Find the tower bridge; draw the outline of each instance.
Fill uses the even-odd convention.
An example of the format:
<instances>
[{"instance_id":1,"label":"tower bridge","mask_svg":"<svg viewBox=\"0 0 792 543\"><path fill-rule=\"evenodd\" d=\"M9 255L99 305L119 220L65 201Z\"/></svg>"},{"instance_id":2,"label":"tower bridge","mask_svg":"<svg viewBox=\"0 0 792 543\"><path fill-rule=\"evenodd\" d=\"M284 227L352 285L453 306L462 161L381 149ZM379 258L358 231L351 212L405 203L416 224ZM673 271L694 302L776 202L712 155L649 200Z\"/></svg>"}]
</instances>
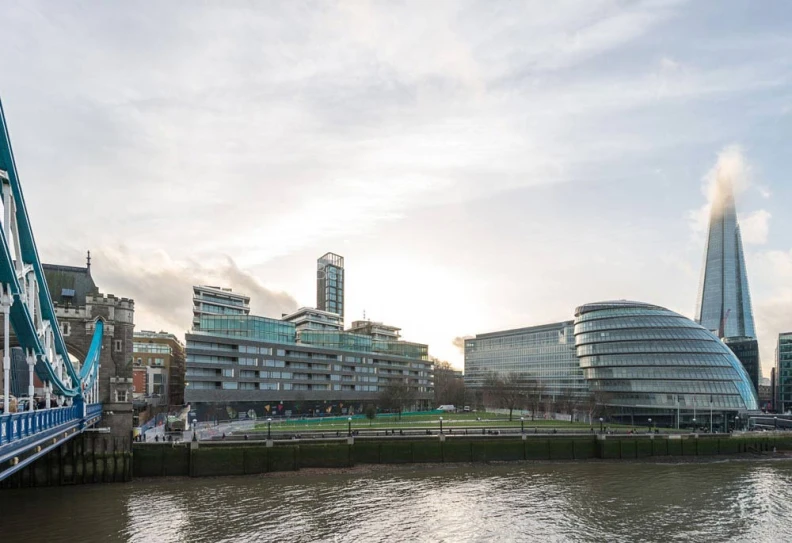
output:
<instances>
[{"instance_id":1,"label":"tower bridge","mask_svg":"<svg viewBox=\"0 0 792 543\"><path fill-rule=\"evenodd\" d=\"M58 303L61 297L76 294L72 287L52 293L46 277L61 278L67 267L47 266L41 262L27 210L11 145L3 107L0 101L0 197L2 201L2 224L0 228L0 312L2 318L3 385L0 418L0 482L89 430L103 420L110 434L128 439L131 432L131 362L134 301L101 295L95 287L74 305ZM19 409L14 412L10 386L11 347L20 347L29 368L25 398L16 398ZM36 389L44 408L36 410ZM71 355L79 355L78 363L72 362Z\"/></svg>"}]
</instances>

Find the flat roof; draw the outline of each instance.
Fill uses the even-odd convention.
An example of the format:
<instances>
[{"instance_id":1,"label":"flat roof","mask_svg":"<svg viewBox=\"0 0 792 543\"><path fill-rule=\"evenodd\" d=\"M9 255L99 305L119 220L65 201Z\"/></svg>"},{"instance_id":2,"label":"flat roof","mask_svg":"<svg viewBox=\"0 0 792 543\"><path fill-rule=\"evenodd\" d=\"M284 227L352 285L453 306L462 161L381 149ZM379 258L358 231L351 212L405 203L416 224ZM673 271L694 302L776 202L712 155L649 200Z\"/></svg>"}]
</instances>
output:
<instances>
[{"instance_id":1,"label":"flat roof","mask_svg":"<svg viewBox=\"0 0 792 543\"><path fill-rule=\"evenodd\" d=\"M473 338L468 339L487 339L504 336L516 335L526 333L532 333L553 330L574 324L574 320L570 320L564 321L515 329L511 329L486 333L482 334L478 334Z\"/></svg>"}]
</instances>

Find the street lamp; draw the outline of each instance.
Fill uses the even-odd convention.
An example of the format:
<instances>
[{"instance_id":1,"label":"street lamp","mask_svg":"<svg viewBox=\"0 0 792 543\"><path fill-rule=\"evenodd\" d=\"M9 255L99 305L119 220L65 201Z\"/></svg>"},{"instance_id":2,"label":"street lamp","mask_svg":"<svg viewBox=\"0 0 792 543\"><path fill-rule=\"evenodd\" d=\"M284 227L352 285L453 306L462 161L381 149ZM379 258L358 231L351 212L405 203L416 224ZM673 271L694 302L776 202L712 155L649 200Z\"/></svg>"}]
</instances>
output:
<instances>
[{"instance_id":1,"label":"street lamp","mask_svg":"<svg viewBox=\"0 0 792 543\"><path fill-rule=\"evenodd\" d=\"M348 417L348 436L352 437L351 428L351 424L352 418L350 417Z\"/></svg>"},{"instance_id":2,"label":"street lamp","mask_svg":"<svg viewBox=\"0 0 792 543\"><path fill-rule=\"evenodd\" d=\"M525 434L524 429L524 417L521 416L520 418L521 422L521 433Z\"/></svg>"},{"instance_id":3,"label":"street lamp","mask_svg":"<svg viewBox=\"0 0 792 543\"><path fill-rule=\"evenodd\" d=\"M696 429L696 420L695 416L692 420L694 432Z\"/></svg>"},{"instance_id":4,"label":"street lamp","mask_svg":"<svg viewBox=\"0 0 792 543\"><path fill-rule=\"evenodd\" d=\"M271 440L271 423L272 419L271 418L267 418L268 428L267 440Z\"/></svg>"},{"instance_id":5,"label":"street lamp","mask_svg":"<svg viewBox=\"0 0 792 543\"><path fill-rule=\"evenodd\" d=\"M439 416L440 431L441 435L443 433L443 429L442 425L443 421L442 415L440 418Z\"/></svg>"},{"instance_id":6,"label":"street lamp","mask_svg":"<svg viewBox=\"0 0 792 543\"><path fill-rule=\"evenodd\" d=\"M650 418L648 418L648 429L651 434L652 428L652 419Z\"/></svg>"},{"instance_id":7,"label":"street lamp","mask_svg":"<svg viewBox=\"0 0 792 543\"><path fill-rule=\"evenodd\" d=\"M774 430L777 430L777 423L778 417L776 416L774 416Z\"/></svg>"},{"instance_id":8,"label":"street lamp","mask_svg":"<svg viewBox=\"0 0 792 543\"><path fill-rule=\"evenodd\" d=\"M734 420L735 424L734 429L736 432L739 428L739 421L740 417L737 415Z\"/></svg>"},{"instance_id":9,"label":"street lamp","mask_svg":"<svg viewBox=\"0 0 792 543\"><path fill-rule=\"evenodd\" d=\"M603 431L603 418L601 417L599 418L600 426L600 433L604 432Z\"/></svg>"}]
</instances>

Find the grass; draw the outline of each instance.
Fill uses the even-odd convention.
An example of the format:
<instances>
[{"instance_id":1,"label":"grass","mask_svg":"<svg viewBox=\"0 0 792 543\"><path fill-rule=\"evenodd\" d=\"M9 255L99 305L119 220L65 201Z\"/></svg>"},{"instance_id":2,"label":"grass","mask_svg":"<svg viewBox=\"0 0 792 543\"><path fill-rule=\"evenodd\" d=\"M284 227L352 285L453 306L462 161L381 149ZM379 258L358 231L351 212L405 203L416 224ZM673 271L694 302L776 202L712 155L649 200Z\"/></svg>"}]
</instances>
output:
<instances>
[{"instance_id":1,"label":"grass","mask_svg":"<svg viewBox=\"0 0 792 543\"><path fill-rule=\"evenodd\" d=\"M439 416L443 416L443 429L451 429L458 427L481 427L492 428L521 427L520 416L514 416L511 422L507 415L483 412L474 413L444 414L412 414L403 416L400 421L396 415L379 415L372 421L360 416L354 416L351 422L352 429L415 428L426 428L439 429ZM326 431L347 430L349 422L343 417L333 417L326 420L318 419L311 419L292 421L272 421L272 430L277 432L286 431ZM566 429L587 429L591 427L588 423L559 421L555 420L531 420L526 418L524 425L526 431L536 428L555 428L562 431ZM607 424L608 428L626 431L634 428L629 425ZM255 431L267 431L267 422L255 425ZM636 426L637 431L646 431L646 426Z\"/></svg>"}]
</instances>

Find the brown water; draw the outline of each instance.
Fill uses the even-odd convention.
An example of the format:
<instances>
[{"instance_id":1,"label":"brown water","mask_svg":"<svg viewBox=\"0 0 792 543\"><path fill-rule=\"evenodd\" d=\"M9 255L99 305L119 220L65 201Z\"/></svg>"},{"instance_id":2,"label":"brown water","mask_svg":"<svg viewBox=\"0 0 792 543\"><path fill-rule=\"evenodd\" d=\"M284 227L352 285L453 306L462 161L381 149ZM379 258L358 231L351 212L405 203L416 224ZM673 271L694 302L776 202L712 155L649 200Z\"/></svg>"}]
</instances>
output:
<instances>
[{"instance_id":1,"label":"brown water","mask_svg":"<svg viewBox=\"0 0 792 543\"><path fill-rule=\"evenodd\" d=\"M155 542L279 541L543 541L709 541L792 542L792 460L774 461L730 461L682 464L604 462L407 467L346 472L283 474L203 479L153 479L125 484L0 491L0 533L3 541Z\"/></svg>"}]
</instances>

